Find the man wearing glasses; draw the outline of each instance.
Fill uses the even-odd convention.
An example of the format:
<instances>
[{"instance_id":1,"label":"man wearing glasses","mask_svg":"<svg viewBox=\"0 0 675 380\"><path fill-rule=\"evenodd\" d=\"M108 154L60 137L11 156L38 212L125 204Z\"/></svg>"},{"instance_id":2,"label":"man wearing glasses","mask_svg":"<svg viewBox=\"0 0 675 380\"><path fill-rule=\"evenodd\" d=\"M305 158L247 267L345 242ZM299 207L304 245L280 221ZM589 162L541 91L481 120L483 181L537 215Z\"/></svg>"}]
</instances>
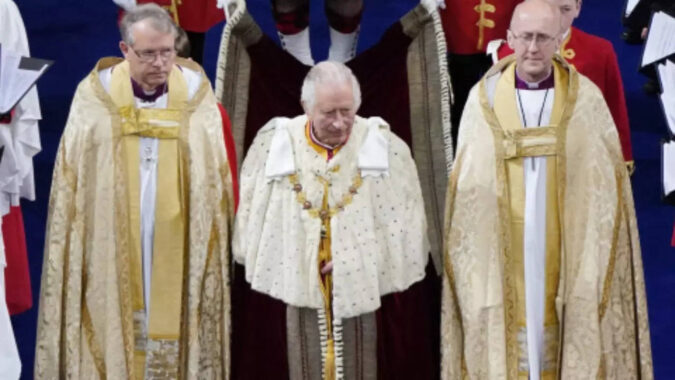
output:
<instances>
[{"instance_id":1,"label":"man wearing glasses","mask_svg":"<svg viewBox=\"0 0 675 380\"><path fill-rule=\"evenodd\" d=\"M562 42L560 9L543 0L527 0L516 7L508 34L508 43L515 53L494 66L471 91L462 119L457 154L449 184L446 205L445 266L442 327L442 370L444 379L471 378L532 379L631 378L651 379L653 375L642 263L629 175L623 160L619 138L610 113L599 89L555 54Z\"/></svg>"},{"instance_id":2,"label":"man wearing glasses","mask_svg":"<svg viewBox=\"0 0 675 380\"><path fill-rule=\"evenodd\" d=\"M227 378L229 374L229 343L228 235L233 211L231 179L223 139L221 117L209 82L200 66L176 57L174 47L176 28L168 14L154 3L130 10L120 23L122 58L103 58L77 88L57 155L52 184L38 325L35 377L39 379L61 375L71 378Z\"/></svg>"},{"instance_id":3,"label":"man wearing glasses","mask_svg":"<svg viewBox=\"0 0 675 380\"><path fill-rule=\"evenodd\" d=\"M559 53L567 62L599 87L607 103L618 131L624 158L631 172L633 168L633 159L631 143L629 122L622 80L616 55L610 42L600 37L592 35L572 26L573 21L579 16L583 0L547 0L553 5L559 8L562 16L562 42L560 46ZM492 56L495 62L514 52L504 40ZM501 41L495 41L494 46Z\"/></svg>"}]
</instances>

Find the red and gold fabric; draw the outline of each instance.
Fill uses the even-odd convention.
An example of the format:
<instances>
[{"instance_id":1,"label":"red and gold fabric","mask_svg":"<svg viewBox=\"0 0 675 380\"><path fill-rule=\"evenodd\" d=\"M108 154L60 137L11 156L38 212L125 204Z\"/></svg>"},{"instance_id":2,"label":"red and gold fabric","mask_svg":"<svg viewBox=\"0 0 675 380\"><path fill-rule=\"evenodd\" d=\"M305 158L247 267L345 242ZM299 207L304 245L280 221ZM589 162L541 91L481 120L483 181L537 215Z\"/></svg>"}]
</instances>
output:
<instances>
[{"instance_id":1,"label":"red and gold fabric","mask_svg":"<svg viewBox=\"0 0 675 380\"><path fill-rule=\"evenodd\" d=\"M445 0L446 9L439 9L447 44L448 53L467 55L485 52L487 43L495 39L505 38L514 8L521 0Z\"/></svg>"},{"instance_id":2,"label":"red and gold fabric","mask_svg":"<svg viewBox=\"0 0 675 380\"><path fill-rule=\"evenodd\" d=\"M186 31L204 33L216 24L224 20L225 18L223 10L216 7L217 0L137 0L137 4L151 3L155 3L168 10L176 23Z\"/></svg>"}]
</instances>

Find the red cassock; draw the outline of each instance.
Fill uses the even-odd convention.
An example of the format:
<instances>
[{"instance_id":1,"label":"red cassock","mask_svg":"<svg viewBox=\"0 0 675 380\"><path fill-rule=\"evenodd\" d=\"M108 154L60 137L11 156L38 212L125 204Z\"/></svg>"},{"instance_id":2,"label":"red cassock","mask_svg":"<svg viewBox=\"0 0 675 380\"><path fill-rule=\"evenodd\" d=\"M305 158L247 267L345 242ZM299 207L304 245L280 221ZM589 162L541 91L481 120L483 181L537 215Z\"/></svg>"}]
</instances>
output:
<instances>
[{"instance_id":1,"label":"red cassock","mask_svg":"<svg viewBox=\"0 0 675 380\"><path fill-rule=\"evenodd\" d=\"M572 26L569 34L561 45L560 54L581 73L586 76L599 87L604 96L617 128L625 161L629 162L633 161L629 123L623 85L616 55L611 43L604 39L584 32ZM498 58L502 59L513 52L505 41L498 49Z\"/></svg>"},{"instance_id":2,"label":"red cassock","mask_svg":"<svg viewBox=\"0 0 675 380\"><path fill-rule=\"evenodd\" d=\"M447 46L448 53L467 55L485 52L488 42L497 39L505 39L514 7L523 0L445 0L446 8L440 10Z\"/></svg>"},{"instance_id":3,"label":"red cassock","mask_svg":"<svg viewBox=\"0 0 675 380\"><path fill-rule=\"evenodd\" d=\"M4 241L7 266L5 269L5 279L6 299L8 309L11 315L17 314L27 310L32 306L32 296L26 244L22 212L20 206L10 207L10 212L2 218L2 236Z\"/></svg>"},{"instance_id":4,"label":"red cassock","mask_svg":"<svg viewBox=\"0 0 675 380\"><path fill-rule=\"evenodd\" d=\"M218 104L219 110L221 114L223 129L224 141L227 152L228 163L230 168L233 188L234 210L236 211L238 204L238 190L237 161L234 139L231 128L231 123L228 115L224 107L219 102Z\"/></svg>"},{"instance_id":5,"label":"red cassock","mask_svg":"<svg viewBox=\"0 0 675 380\"><path fill-rule=\"evenodd\" d=\"M165 8L170 12L176 23L186 31L203 33L216 24L224 20L224 14L223 10L216 7L216 0L137 0L137 4L150 3L155 3Z\"/></svg>"}]
</instances>

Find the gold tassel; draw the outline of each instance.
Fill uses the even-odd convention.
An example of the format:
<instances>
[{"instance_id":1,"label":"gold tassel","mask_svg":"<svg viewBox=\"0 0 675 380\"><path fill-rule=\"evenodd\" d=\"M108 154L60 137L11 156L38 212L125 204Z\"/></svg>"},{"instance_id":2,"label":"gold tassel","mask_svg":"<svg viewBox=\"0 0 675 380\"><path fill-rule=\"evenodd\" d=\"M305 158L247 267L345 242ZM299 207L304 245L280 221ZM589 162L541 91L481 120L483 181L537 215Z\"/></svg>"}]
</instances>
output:
<instances>
[{"instance_id":1,"label":"gold tassel","mask_svg":"<svg viewBox=\"0 0 675 380\"><path fill-rule=\"evenodd\" d=\"M327 347L325 360L324 373L324 380L335 380L335 375L336 371L335 364L334 341L331 336L327 341Z\"/></svg>"}]
</instances>

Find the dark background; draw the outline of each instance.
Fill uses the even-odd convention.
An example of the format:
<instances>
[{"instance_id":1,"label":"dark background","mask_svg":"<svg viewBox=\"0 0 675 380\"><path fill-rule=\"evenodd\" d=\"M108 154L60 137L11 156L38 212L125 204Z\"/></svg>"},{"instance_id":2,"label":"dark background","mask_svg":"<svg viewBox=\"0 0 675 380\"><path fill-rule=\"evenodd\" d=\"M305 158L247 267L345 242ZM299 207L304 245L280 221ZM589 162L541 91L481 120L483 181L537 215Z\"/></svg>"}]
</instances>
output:
<instances>
[{"instance_id":1,"label":"dark background","mask_svg":"<svg viewBox=\"0 0 675 380\"><path fill-rule=\"evenodd\" d=\"M22 379L32 379L37 311L47 208L54 158L76 85L89 72L100 57L118 55L117 7L109 0L16 0L26 25L32 56L55 60L55 64L38 83L43 120L40 124L43 151L35 157L36 202L22 202L24 215L33 291L34 307L28 311L12 318L23 367ZM622 0L594 0L585 2L580 16L575 25L588 32L604 37L612 42L617 53L625 87L632 134L636 171L632 179L644 261L655 372L656 379L675 379L675 347L671 346L675 338L675 251L669 244L675 218L673 208L663 205L660 198L660 139L666 135L667 128L657 98L644 95L641 89L644 79L637 71L643 47L627 45L619 39L622 28L620 23ZM388 26L418 3L413 0L366 0L359 51L371 46ZM311 34L314 57L317 61L327 58L328 34L322 0L311 0ZM222 28L220 24L207 33L204 68L213 80ZM249 0L248 5L252 14L268 34L275 35L269 0Z\"/></svg>"}]
</instances>

